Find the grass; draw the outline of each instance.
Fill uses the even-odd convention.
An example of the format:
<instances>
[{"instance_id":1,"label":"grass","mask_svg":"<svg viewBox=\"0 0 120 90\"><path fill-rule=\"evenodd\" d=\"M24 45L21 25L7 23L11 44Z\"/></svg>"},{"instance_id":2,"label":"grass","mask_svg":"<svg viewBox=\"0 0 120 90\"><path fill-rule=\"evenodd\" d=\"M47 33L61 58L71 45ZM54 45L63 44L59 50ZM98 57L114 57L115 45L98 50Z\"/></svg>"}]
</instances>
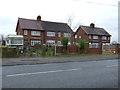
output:
<instances>
[{"instance_id":1,"label":"grass","mask_svg":"<svg viewBox=\"0 0 120 90\"><path fill-rule=\"evenodd\" d=\"M94 56L99 55L101 54L96 54L92 55L88 54L65 54L67 55L63 55L51 56L44 56L47 57L71 57L84 56Z\"/></svg>"}]
</instances>

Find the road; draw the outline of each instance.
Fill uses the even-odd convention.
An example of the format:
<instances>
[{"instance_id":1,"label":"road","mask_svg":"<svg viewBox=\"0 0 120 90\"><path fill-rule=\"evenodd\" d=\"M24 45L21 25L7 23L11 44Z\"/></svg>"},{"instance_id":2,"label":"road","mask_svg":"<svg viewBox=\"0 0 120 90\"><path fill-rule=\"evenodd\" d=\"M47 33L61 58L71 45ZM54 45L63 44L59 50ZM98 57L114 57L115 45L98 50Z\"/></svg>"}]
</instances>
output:
<instances>
[{"instance_id":1,"label":"road","mask_svg":"<svg viewBox=\"0 0 120 90\"><path fill-rule=\"evenodd\" d=\"M3 73L2 80L3 78L3 88L117 88L118 86L118 61L117 59L115 60L108 60L96 61L78 62L59 63L50 64L46 64L28 65L10 66L8 66L2 67Z\"/></svg>"}]
</instances>

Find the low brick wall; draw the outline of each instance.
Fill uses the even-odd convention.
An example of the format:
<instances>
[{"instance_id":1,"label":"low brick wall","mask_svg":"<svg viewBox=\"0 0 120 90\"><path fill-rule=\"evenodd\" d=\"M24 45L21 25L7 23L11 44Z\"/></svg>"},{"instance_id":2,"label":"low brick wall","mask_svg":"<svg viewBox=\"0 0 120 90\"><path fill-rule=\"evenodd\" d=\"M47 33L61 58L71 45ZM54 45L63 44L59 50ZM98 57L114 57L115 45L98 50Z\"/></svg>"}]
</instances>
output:
<instances>
[{"instance_id":1,"label":"low brick wall","mask_svg":"<svg viewBox=\"0 0 120 90\"><path fill-rule=\"evenodd\" d=\"M80 48L76 45L69 45L67 48L67 53L70 54L80 54ZM102 54L102 47L101 46L98 48L88 48L88 46L86 50L85 53L90 54ZM57 46L56 49L56 53L59 54L65 54L66 52L66 48L62 46Z\"/></svg>"},{"instance_id":2,"label":"low brick wall","mask_svg":"<svg viewBox=\"0 0 120 90\"><path fill-rule=\"evenodd\" d=\"M68 46L68 51L66 52L71 53L79 53L79 51L80 51L78 46L76 45L72 45Z\"/></svg>"}]
</instances>

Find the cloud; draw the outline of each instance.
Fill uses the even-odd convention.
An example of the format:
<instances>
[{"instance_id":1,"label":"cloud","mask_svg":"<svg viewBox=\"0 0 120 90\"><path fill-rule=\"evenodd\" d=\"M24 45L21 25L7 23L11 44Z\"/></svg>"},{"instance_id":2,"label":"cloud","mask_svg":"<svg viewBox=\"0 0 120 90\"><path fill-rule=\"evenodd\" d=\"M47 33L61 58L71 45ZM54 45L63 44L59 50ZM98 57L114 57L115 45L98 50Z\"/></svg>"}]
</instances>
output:
<instances>
[{"instance_id":1,"label":"cloud","mask_svg":"<svg viewBox=\"0 0 120 90\"><path fill-rule=\"evenodd\" d=\"M42 20L51 21L62 22L66 22L68 17L71 16L73 16L73 26L77 25L78 23L83 25L87 25L87 26L92 22L96 24L96 26L105 28L109 32L113 34L112 38L114 39L112 40L116 40L117 36L117 18L118 20L117 16L118 12L117 5L119 0L2 0L0 4L0 13L1 11L0 18L0 32L6 35L9 34L15 33L15 30L17 22L18 17L32 19L36 19L37 15L41 15L42 16ZM112 6L112 5L116 5L116 6Z\"/></svg>"}]
</instances>

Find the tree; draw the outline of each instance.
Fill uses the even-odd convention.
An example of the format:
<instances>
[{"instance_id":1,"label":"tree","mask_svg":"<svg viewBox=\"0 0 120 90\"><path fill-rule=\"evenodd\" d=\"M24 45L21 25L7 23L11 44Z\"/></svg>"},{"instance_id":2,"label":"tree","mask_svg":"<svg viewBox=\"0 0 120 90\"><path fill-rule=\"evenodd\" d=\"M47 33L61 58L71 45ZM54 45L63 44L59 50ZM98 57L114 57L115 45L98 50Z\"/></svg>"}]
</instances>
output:
<instances>
[{"instance_id":1,"label":"tree","mask_svg":"<svg viewBox=\"0 0 120 90\"><path fill-rule=\"evenodd\" d=\"M83 53L85 53L86 47L87 43L86 45L86 40L81 39L78 43L79 49L80 47L80 52Z\"/></svg>"},{"instance_id":2,"label":"tree","mask_svg":"<svg viewBox=\"0 0 120 90\"><path fill-rule=\"evenodd\" d=\"M5 36L2 34L0 34L0 45L4 45L5 47Z\"/></svg>"},{"instance_id":3,"label":"tree","mask_svg":"<svg viewBox=\"0 0 120 90\"><path fill-rule=\"evenodd\" d=\"M78 20L79 19L75 20L75 16L72 14L73 15L68 15L66 18L66 22L72 30L75 30L80 26L82 19Z\"/></svg>"},{"instance_id":4,"label":"tree","mask_svg":"<svg viewBox=\"0 0 120 90\"><path fill-rule=\"evenodd\" d=\"M67 48L69 40L69 38L67 37L62 37L61 39L61 43L64 47L65 45L66 51L67 54Z\"/></svg>"}]
</instances>

